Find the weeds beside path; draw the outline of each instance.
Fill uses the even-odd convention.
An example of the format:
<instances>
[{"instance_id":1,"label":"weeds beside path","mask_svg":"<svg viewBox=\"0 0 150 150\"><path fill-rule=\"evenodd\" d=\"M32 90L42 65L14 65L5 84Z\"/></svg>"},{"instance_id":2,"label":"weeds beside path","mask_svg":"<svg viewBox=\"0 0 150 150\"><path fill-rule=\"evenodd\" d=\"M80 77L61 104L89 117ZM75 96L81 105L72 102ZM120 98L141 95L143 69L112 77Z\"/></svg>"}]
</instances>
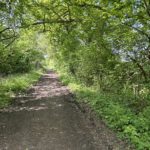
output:
<instances>
[{"instance_id":1,"label":"weeds beside path","mask_svg":"<svg viewBox=\"0 0 150 150\"><path fill-rule=\"evenodd\" d=\"M38 80L41 75L42 72L38 70L39 71L34 71L27 73L21 74L17 74L11 75L1 78L0 79L0 108L8 106L12 101L12 97L16 95L15 94L26 90L27 88Z\"/></svg>"}]
</instances>

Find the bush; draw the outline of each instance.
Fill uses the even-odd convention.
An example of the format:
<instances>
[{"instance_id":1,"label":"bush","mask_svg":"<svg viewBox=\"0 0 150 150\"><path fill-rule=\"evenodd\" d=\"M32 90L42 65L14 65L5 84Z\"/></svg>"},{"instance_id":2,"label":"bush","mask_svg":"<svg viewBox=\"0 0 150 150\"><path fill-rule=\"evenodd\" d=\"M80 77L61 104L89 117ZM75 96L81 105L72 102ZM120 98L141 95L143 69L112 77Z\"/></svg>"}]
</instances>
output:
<instances>
[{"instance_id":1,"label":"bush","mask_svg":"<svg viewBox=\"0 0 150 150\"><path fill-rule=\"evenodd\" d=\"M97 114L101 118L106 122L109 127L116 131L117 131L119 137L120 137L127 140L133 144L134 144L136 149L139 150L150 150L150 142L149 144L150 138L150 106L145 107L142 111L137 114L135 114L133 110L128 103L131 103L132 99L131 97L130 101L127 96L123 95L114 94L110 93L106 93L98 91L95 87L87 87L79 82L79 81L67 74L59 70L61 77L62 82L63 82L70 87L72 91L76 94L77 100L80 102L84 102L89 103L89 104Z\"/></svg>"}]
</instances>

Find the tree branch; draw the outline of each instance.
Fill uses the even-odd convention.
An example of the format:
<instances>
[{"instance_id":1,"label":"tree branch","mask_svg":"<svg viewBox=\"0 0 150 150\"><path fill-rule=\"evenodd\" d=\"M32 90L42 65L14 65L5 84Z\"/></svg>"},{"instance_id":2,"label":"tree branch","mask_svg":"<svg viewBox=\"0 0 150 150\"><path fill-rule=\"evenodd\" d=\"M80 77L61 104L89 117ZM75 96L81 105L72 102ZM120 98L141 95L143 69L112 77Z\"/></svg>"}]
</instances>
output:
<instances>
[{"instance_id":1,"label":"tree branch","mask_svg":"<svg viewBox=\"0 0 150 150\"><path fill-rule=\"evenodd\" d=\"M16 36L12 36L10 37L4 38L0 40L0 42L14 38L18 37Z\"/></svg>"},{"instance_id":2,"label":"tree branch","mask_svg":"<svg viewBox=\"0 0 150 150\"><path fill-rule=\"evenodd\" d=\"M0 31L0 35L1 34L7 30L12 29L9 27L6 28Z\"/></svg>"},{"instance_id":3,"label":"tree branch","mask_svg":"<svg viewBox=\"0 0 150 150\"><path fill-rule=\"evenodd\" d=\"M145 32L144 31L137 28L133 26L123 23L122 24L124 25L134 30L135 30L141 34L147 37L150 43L150 36Z\"/></svg>"},{"instance_id":4,"label":"tree branch","mask_svg":"<svg viewBox=\"0 0 150 150\"><path fill-rule=\"evenodd\" d=\"M36 25L45 24L43 23L48 24L56 24L54 23L58 24L56 23L61 24L66 24L74 22L79 22L82 20L78 20L73 19L69 20L46 20L48 21L44 20L46 21L41 20L43 21L38 21L27 26L28 27ZM20 27L23 28L25 27Z\"/></svg>"},{"instance_id":5,"label":"tree branch","mask_svg":"<svg viewBox=\"0 0 150 150\"><path fill-rule=\"evenodd\" d=\"M71 19L67 20L63 20L57 19L59 20L44 20L38 21L34 23L26 25L16 26L15 25L16 30L18 28L30 28L28 27L38 25L49 24L68 24L74 22L81 22L82 20L77 19L79 20ZM0 31L0 35L1 34L7 30L11 30L13 28L10 27L8 27Z\"/></svg>"},{"instance_id":6,"label":"tree branch","mask_svg":"<svg viewBox=\"0 0 150 150\"><path fill-rule=\"evenodd\" d=\"M147 0L143 0L145 7L147 13L150 18L150 14L149 5L146 1Z\"/></svg>"},{"instance_id":7,"label":"tree branch","mask_svg":"<svg viewBox=\"0 0 150 150\"><path fill-rule=\"evenodd\" d=\"M10 46L13 42L16 42L14 41L18 38L17 37L15 38L4 47L4 49L5 49Z\"/></svg>"},{"instance_id":8,"label":"tree branch","mask_svg":"<svg viewBox=\"0 0 150 150\"><path fill-rule=\"evenodd\" d=\"M102 8L102 7L98 5L94 5L86 3L79 4L75 3L75 6L84 7L90 7L95 8L101 10L106 11L106 10Z\"/></svg>"},{"instance_id":9,"label":"tree branch","mask_svg":"<svg viewBox=\"0 0 150 150\"><path fill-rule=\"evenodd\" d=\"M147 74L142 65L135 59L129 55L127 55L137 66L141 71L141 73L143 76L145 80L146 82L147 80Z\"/></svg>"}]
</instances>

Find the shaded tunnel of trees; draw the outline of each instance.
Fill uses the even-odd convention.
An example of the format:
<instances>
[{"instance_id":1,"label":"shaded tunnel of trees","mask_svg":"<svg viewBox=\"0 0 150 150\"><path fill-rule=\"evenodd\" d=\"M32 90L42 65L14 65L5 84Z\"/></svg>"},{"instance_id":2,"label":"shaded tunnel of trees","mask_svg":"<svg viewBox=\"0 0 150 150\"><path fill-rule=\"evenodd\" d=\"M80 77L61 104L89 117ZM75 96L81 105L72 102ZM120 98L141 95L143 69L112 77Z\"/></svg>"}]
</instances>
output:
<instances>
[{"instance_id":1,"label":"shaded tunnel of trees","mask_svg":"<svg viewBox=\"0 0 150 150\"><path fill-rule=\"evenodd\" d=\"M149 110L150 106L150 0L64 0L0 0L0 75L5 76L9 74L28 72L36 68L38 64L45 65L48 60L53 60L56 68L62 69L69 74L88 87L95 86L100 92L109 93L114 93L123 97L126 97L126 105L136 114L140 114L145 113L148 117L150 114ZM146 129L146 136L150 135L150 128ZM146 124L150 126L150 121Z\"/></svg>"}]
</instances>

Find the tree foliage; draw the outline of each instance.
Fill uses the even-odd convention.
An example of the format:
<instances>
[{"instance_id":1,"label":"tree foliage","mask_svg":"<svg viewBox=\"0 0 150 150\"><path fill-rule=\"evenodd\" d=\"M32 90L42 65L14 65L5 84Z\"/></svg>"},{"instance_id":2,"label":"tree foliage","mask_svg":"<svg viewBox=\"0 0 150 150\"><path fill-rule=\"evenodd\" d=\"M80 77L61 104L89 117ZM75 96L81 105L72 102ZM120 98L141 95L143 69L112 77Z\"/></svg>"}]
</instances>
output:
<instances>
[{"instance_id":1,"label":"tree foliage","mask_svg":"<svg viewBox=\"0 0 150 150\"><path fill-rule=\"evenodd\" d=\"M150 75L150 4L149 0L115 0L38 0L16 0L18 1L10 0L0 0L0 72L5 73L22 72L30 70L34 66L36 62L47 56L46 57L54 60L56 65L65 70L70 74L83 83L88 86L96 86L99 90L126 95L130 95L134 101L130 101L129 108L136 104L138 112L149 106L150 92L149 81ZM41 51L38 49L44 49Z\"/></svg>"}]
</instances>

